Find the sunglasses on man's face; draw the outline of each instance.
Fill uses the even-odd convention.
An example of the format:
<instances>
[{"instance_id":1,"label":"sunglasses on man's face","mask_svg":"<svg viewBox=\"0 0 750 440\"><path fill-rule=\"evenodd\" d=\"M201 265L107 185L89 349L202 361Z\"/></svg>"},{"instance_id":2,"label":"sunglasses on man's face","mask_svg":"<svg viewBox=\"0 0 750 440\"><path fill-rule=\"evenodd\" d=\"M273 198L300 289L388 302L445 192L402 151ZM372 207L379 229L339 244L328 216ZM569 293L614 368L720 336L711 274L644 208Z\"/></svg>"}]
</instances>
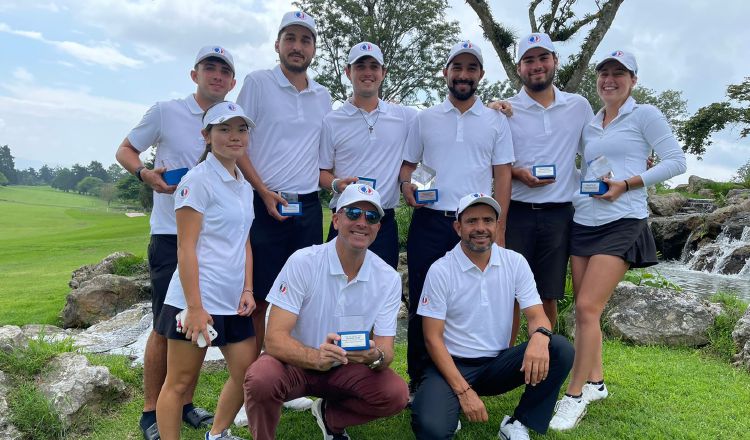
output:
<instances>
[{"instance_id":1,"label":"sunglasses on man's face","mask_svg":"<svg viewBox=\"0 0 750 440\"><path fill-rule=\"evenodd\" d=\"M381 219L381 216L378 211L366 210L356 207L346 207L342 209L349 220L354 221L358 220L363 213L365 215L365 219L368 224L374 225L379 223Z\"/></svg>"}]
</instances>

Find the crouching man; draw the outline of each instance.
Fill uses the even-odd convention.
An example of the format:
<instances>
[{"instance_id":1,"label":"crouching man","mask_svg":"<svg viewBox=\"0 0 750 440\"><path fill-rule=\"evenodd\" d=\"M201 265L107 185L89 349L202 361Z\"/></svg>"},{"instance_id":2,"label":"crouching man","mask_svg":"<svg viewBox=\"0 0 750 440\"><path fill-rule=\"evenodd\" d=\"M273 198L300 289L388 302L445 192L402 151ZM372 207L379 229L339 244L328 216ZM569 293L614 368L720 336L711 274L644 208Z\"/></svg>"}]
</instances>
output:
<instances>
[{"instance_id":1,"label":"crouching man","mask_svg":"<svg viewBox=\"0 0 750 440\"><path fill-rule=\"evenodd\" d=\"M388 367L392 360L397 317L401 295L401 282L397 272L368 249L377 235L384 212L377 191L366 185L352 183L342 192L332 222L339 235L328 243L301 249L291 256L276 279L267 298L271 308L266 331L266 350L248 370L245 379L245 406L253 438L257 440L274 439L284 401L304 396L318 396L311 410L326 439L349 439L345 428L396 414L406 407L408 396L407 383Z\"/></svg>"},{"instance_id":2,"label":"crouching man","mask_svg":"<svg viewBox=\"0 0 750 440\"><path fill-rule=\"evenodd\" d=\"M412 406L412 427L417 439L451 439L457 430L460 410L470 422L487 422L488 413L479 395L498 395L525 384L525 390L512 416L505 416L500 426L498 437L508 440L528 439L528 427L542 434L547 430L559 391L572 366L574 351L572 345L563 337L552 334L529 266L523 256L495 245L501 206L491 197L480 193L464 196L459 202L454 227L461 241L428 270L417 313L422 316L425 342L433 365L428 368ZM514 303L516 299L528 320L529 342L509 348Z\"/></svg>"}]
</instances>

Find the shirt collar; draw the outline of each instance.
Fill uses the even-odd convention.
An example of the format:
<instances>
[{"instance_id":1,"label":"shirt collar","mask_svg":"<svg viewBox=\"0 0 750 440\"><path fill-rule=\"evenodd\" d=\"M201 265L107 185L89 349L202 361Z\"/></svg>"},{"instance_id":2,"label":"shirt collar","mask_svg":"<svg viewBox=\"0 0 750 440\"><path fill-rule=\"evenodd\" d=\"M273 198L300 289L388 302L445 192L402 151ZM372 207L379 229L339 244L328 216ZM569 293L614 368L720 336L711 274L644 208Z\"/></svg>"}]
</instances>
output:
<instances>
[{"instance_id":1,"label":"shirt collar","mask_svg":"<svg viewBox=\"0 0 750 440\"><path fill-rule=\"evenodd\" d=\"M195 98L194 94L190 94L189 96L185 98L185 102L187 103L188 108L192 114L196 115L200 114L201 116L204 112L204 110L200 107Z\"/></svg>"},{"instance_id":2,"label":"shirt collar","mask_svg":"<svg viewBox=\"0 0 750 440\"><path fill-rule=\"evenodd\" d=\"M456 255L457 261L462 272L467 272L472 269L475 269L479 271L479 269L468 257L462 247L460 242L454 247L454 254ZM491 249L491 253L489 262L488 266L500 266L500 259L499 252L497 247L494 243Z\"/></svg>"},{"instance_id":3,"label":"shirt collar","mask_svg":"<svg viewBox=\"0 0 750 440\"><path fill-rule=\"evenodd\" d=\"M359 112L359 108L354 105L351 101L352 100L348 100L344 102L341 108L347 115L351 116ZM387 113L387 107L383 101L379 99L377 107L377 111L383 113Z\"/></svg>"},{"instance_id":4,"label":"shirt collar","mask_svg":"<svg viewBox=\"0 0 750 440\"><path fill-rule=\"evenodd\" d=\"M476 115L480 115L485 105L481 101L478 96L477 96L471 108L467 112L473 113ZM446 98L441 105L441 111L447 113L455 110L460 116L460 111L454 106L450 99L446 97Z\"/></svg>"},{"instance_id":5,"label":"shirt collar","mask_svg":"<svg viewBox=\"0 0 750 440\"><path fill-rule=\"evenodd\" d=\"M345 275L335 246L338 236L325 245L328 259L330 275L335 276ZM371 270L371 252L366 252L365 258L362 265L359 270L358 273L352 281L368 281Z\"/></svg>"},{"instance_id":6,"label":"shirt collar","mask_svg":"<svg viewBox=\"0 0 750 440\"><path fill-rule=\"evenodd\" d=\"M544 107L528 95L525 87L522 87L518 94L521 106L526 108L530 108L534 106ZM556 86L552 85L554 93L554 100L552 104L546 108L551 108L559 105L563 105L567 103L568 97L557 88Z\"/></svg>"},{"instance_id":7,"label":"shirt collar","mask_svg":"<svg viewBox=\"0 0 750 440\"><path fill-rule=\"evenodd\" d=\"M617 118L616 116L615 121L627 114L631 113L634 109L638 107L638 104L632 96L629 96L626 100L621 106L618 110ZM604 117L604 107L602 107L597 113L591 123L593 125L597 125L601 128L601 123Z\"/></svg>"},{"instance_id":8,"label":"shirt collar","mask_svg":"<svg viewBox=\"0 0 750 440\"><path fill-rule=\"evenodd\" d=\"M236 178L231 175L228 171L216 158L210 151L207 156L206 161L211 167L219 176L223 182L240 181L243 177L239 169L235 165L235 172Z\"/></svg>"},{"instance_id":9,"label":"shirt collar","mask_svg":"<svg viewBox=\"0 0 750 440\"><path fill-rule=\"evenodd\" d=\"M296 87L293 86L287 77L286 77L281 69L280 65L276 65L272 70L273 74L276 79L279 86L283 88L286 87L291 87L295 91L297 91ZM307 91L314 92L318 90L321 86L316 82L310 78L310 77L307 73L306 75L308 87L298 93L303 93Z\"/></svg>"}]
</instances>

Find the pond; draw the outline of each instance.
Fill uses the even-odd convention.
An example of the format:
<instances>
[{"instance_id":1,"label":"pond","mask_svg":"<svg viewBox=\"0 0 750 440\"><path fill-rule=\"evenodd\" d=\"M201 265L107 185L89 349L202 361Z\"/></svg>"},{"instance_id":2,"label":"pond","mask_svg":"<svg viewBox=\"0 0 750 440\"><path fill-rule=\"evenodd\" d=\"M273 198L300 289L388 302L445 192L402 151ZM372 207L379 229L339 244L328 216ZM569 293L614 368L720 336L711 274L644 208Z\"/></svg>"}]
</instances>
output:
<instances>
[{"instance_id":1,"label":"pond","mask_svg":"<svg viewBox=\"0 0 750 440\"><path fill-rule=\"evenodd\" d=\"M750 302L750 275L725 275L692 270L688 269L684 264L673 261L666 261L648 269L649 272L657 272L681 287L685 290L705 297L709 297L718 292L734 292L740 298L747 302Z\"/></svg>"}]
</instances>

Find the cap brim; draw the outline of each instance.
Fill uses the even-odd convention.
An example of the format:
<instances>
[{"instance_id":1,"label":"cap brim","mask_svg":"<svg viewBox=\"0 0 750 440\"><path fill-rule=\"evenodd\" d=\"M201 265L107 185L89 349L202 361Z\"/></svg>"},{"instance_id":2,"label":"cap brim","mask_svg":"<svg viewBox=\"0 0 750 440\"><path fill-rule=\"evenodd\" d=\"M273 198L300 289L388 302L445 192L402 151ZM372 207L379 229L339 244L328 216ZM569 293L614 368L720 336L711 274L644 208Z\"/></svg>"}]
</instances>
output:
<instances>
[{"instance_id":1,"label":"cap brim","mask_svg":"<svg viewBox=\"0 0 750 440\"><path fill-rule=\"evenodd\" d=\"M467 53L475 56L482 67L483 65L483 59L481 55L479 55L476 51L466 48L468 49L462 49L456 52L455 54L451 55L446 63L446 67L458 56L462 54Z\"/></svg>"},{"instance_id":2,"label":"cap brim","mask_svg":"<svg viewBox=\"0 0 750 440\"><path fill-rule=\"evenodd\" d=\"M195 63L196 65L209 58L217 58L223 61L229 66L233 73L236 73L234 67L233 62L229 60L226 56L220 54L214 53L209 53L197 59Z\"/></svg>"},{"instance_id":3,"label":"cap brim","mask_svg":"<svg viewBox=\"0 0 750 440\"><path fill-rule=\"evenodd\" d=\"M349 62L349 64L353 64L360 60L361 59L366 57L370 57L377 61L381 66L384 65L384 61L375 56L371 54L362 54L357 57Z\"/></svg>"},{"instance_id":4,"label":"cap brim","mask_svg":"<svg viewBox=\"0 0 750 440\"><path fill-rule=\"evenodd\" d=\"M493 198L489 197L478 197L461 210L456 212L456 218L458 218L461 213L465 212L465 210L475 205L480 204L484 204L489 206L493 208L499 218L501 214L501 208L497 201Z\"/></svg>"},{"instance_id":5,"label":"cap brim","mask_svg":"<svg viewBox=\"0 0 750 440\"><path fill-rule=\"evenodd\" d=\"M317 37L317 33L315 29L310 25L307 23L303 21L295 21L286 24L278 30L280 31L278 32L283 32L287 27L295 25L301 26L311 31L311 32L316 39Z\"/></svg>"},{"instance_id":6,"label":"cap brim","mask_svg":"<svg viewBox=\"0 0 750 440\"><path fill-rule=\"evenodd\" d=\"M624 67L627 70L631 72L636 73L636 71L623 62L621 59L614 57L608 57L598 63L595 67L595 71L599 71L603 66L605 64L610 61L614 61L618 63Z\"/></svg>"}]
</instances>

